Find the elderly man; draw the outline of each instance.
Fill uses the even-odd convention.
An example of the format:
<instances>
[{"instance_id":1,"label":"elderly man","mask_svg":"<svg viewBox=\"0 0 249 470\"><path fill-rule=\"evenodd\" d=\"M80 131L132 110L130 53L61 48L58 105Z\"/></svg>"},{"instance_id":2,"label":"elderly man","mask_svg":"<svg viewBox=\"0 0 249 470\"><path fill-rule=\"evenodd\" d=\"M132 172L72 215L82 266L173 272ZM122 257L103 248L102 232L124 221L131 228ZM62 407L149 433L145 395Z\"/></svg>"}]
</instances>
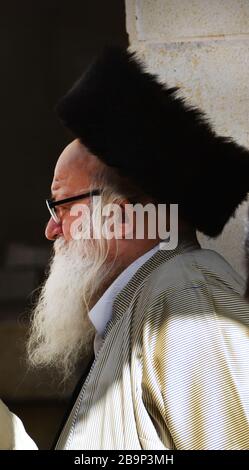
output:
<instances>
[{"instance_id":1,"label":"elderly man","mask_svg":"<svg viewBox=\"0 0 249 470\"><path fill-rule=\"evenodd\" d=\"M188 106L176 94L176 89L169 89L150 74L132 53L110 47L102 53L60 102L57 108L61 119L75 137L61 154L56 165L52 185L52 199L47 202L51 217L46 228L46 237L54 242L54 254L48 276L33 314L28 349L30 361L36 366L50 366L58 369L66 381L79 364L89 369L76 391L71 408L57 442L56 449L245 449L249 447L249 307L243 296L245 287L241 278L223 258L214 251L201 249L196 237L196 229L212 237L219 235L237 207L246 197L248 191L249 152L229 139L217 136L201 112ZM178 244L171 250L159 243L162 239L157 228L155 237L149 237L146 229L142 238L134 237L137 221L132 226L129 238L125 236L127 203L159 206L163 204L179 204ZM108 238L103 235L103 208L114 203L121 209L122 218L114 219L121 235ZM90 227L91 237L85 236ZM145 229L149 228L146 216Z\"/></svg>"}]
</instances>

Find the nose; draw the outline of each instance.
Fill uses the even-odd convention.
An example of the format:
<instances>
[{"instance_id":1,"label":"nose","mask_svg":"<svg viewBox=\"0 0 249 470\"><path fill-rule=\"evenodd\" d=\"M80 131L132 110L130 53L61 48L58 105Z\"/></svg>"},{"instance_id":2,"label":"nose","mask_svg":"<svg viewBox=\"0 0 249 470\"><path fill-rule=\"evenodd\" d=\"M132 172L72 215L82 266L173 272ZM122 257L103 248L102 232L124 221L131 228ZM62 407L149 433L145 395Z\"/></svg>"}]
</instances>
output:
<instances>
[{"instance_id":1,"label":"nose","mask_svg":"<svg viewBox=\"0 0 249 470\"><path fill-rule=\"evenodd\" d=\"M59 235L63 234L61 224L57 224L51 217L46 227L45 231L45 235L48 240L55 240Z\"/></svg>"}]
</instances>

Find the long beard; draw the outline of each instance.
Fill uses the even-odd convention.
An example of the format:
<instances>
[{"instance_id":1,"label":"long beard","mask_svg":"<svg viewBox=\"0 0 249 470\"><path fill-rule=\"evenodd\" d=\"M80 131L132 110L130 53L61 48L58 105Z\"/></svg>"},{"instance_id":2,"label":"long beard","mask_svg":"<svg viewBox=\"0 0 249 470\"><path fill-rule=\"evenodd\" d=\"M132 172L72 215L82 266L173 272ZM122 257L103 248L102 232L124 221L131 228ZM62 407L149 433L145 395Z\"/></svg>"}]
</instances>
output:
<instances>
[{"instance_id":1,"label":"long beard","mask_svg":"<svg viewBox=\"0 0 249 470\"><path fill-rule=\"evenodd\" d=\"M41 290L38 302L32 313L30 333L27 345L27 351L29 363L34 366L48 366L56 368L61 374L65 382L74 371L79 360L92 350L93 337L96 332L88 317L89 310L96 302L100 296L106 283L111 279L110 266L106 261L108 249L98 240L85 240L65 242L61 237L54 242L54 254L50 266L48 277Z\"/></svg>"}]
</instances>

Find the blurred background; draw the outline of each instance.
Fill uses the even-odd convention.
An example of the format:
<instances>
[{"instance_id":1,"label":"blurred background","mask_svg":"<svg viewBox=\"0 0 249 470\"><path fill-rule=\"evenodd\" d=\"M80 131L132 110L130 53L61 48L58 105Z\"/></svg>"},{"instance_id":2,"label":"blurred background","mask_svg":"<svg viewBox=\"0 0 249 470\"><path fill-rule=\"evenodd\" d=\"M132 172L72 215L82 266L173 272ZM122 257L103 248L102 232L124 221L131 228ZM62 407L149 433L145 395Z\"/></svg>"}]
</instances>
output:
<instances>
[{"instance_id":1,"label":"blurred background","mask_svg":"<svg viewBox=\"0 0 249 470\"><path fill-rule=\"evenodd\" d=\"M24 345L30 308L34 293L44 277L51 246L44 236L44 230L48 217L44 199L49 196L55 162L70 138L58 121L53 110L58 99L72 84L92 58L106 44L127 45L146 61L149 70L157 74L170 86L178 86L183 97L206 112L216 131L222 135L229 136L249 148L249 0L74 0L70 2L63 0L11 0L1 4L0 28L0 47L1 69L0 79L1 125L1 186L0 275L0 397L21 417L28 431L41 449L47 449L53 440L77 377L62 391L55 378L44 372L35 373L27 369L24 360ZM240 206L220 237L212 241L198 233L201 246L218 250L241 275L245 276L244 250L245 226L248 203Z\"/></svg>"},{"instance_id":2,"label":"blurred background","mask_svg":"<svg viewBox=\"0 0 249 470\"><path fill-rule=\"evenodd\" d=\"M47 373L28 371L24 359L24 344L27 327L28 314L33 297L32 293L42 281L52 244L44 238L44 228L49 216L44 199L49 196L55 163L64 146L71 140L58 121L53 110L57 101L72 84L92 58L106 44L128 45L128 39L125 26L125 6L123 0L74 0L70 2L63 0L12 0L1 4L0 27L0 55L1 65L0 84L1 121L1 204L0 257L0 397L23 421L28 431L40 448L48 448L54 437L74 384L73 380L65 390L59 389L57 381Z\"/></svg>"}]
</instances>

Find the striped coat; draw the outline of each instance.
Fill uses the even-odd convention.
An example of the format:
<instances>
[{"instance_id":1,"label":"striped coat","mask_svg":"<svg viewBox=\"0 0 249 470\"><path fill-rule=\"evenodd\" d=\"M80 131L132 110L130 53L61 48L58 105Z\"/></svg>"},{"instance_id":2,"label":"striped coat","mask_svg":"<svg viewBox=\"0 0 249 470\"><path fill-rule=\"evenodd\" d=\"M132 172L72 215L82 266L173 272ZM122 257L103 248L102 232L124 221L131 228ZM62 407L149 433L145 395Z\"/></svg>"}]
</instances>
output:
<instances>
[{"instance_id":1,"label":"striped coat","mask_svg":"<svg viewBox=\"0 0 249 470\"><path fill-rule=\"evenodd\" d=\"M195 238L181 242L174 251L160 250L142 265L115 299L112 318L106 326L103 344L94 361L57 443L56 449L116 449L120 450L208 449L249 449L249 306L243 298L244 283L240 277L223 258L214 251L201 249Z\"/></svg>"}]
</instances>

